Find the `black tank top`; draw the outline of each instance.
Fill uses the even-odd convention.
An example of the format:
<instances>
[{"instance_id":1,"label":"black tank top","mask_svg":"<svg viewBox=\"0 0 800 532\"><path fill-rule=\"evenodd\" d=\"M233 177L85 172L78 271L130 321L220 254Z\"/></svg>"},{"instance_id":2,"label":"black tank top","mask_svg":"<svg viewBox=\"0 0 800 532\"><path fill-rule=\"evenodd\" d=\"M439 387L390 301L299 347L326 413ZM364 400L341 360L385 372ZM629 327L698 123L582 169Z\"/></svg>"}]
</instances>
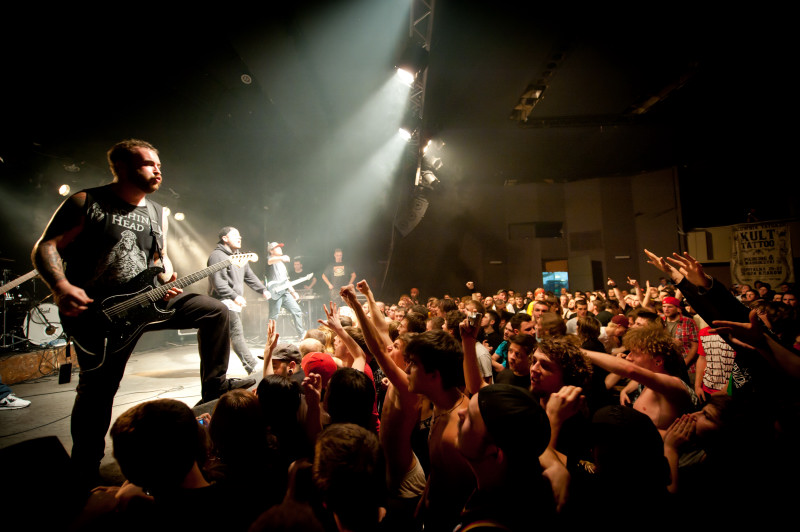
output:
<instances>
[{"instance_id":1,"label":"black tank top","mask_svg":"<svg viewBox=\"0 0 800 532\"><path fill-rule=\"evenodd\" d=\"M86 196L84 230L63 254L66 264L65 273L71 283L84 288L103 291L128 281L153 264L157 246L154 235L161 235L160 219L162 206L154 203L158 219L151 219L146 206L133 206L122 200L106 186L85 190Z\"/></svg>"}]
</instances>

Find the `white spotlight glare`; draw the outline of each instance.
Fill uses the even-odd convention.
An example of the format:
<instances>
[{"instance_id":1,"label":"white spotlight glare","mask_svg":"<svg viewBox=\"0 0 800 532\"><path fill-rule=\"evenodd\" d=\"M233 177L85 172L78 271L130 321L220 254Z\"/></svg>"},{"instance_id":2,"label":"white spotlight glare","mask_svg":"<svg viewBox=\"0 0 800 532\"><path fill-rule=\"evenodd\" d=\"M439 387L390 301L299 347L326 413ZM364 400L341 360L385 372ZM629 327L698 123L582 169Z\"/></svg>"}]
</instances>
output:
<instances>
[{"instance_id":1,"label":"white spotlight glare","mask_svg":"<svg viewBox=\"0 0 800 532\"><path fill-rule=\"evenodd\" d=\"M415 79L415 75L408 70L401 68L397 68L397 75L401 82L410 87L413 83Z\"/></svg>"},{"instance_id":2,"label":"white spotlight glare","mask_svg":"<svg viewBox=\"0 0 800 532\"><path fill-rule=\"evenodd\" d=\"M400 129L399 127L399 132L402 138L407 141L411 139L412 135L413 134L406 129L401 127Z\"/></svg>"},{"instance_id":3,"label":"white spotlight glare","mask_svg":"<svg viewBox=\"0 0 800 532\"><path fill-rule=\"evenodd\" d=\"M69 194L70 190L70 186L68 184L64 184L59 187L58 192L61 196L66 196Z\"/></svg>"},{"instance_id":4,"label":"white spotlight glare","mask_svg":"<svg viewBox=\"0 0 800 532\"><path fill-rule=\"evenodd\" d=\"M165 206L166 207L163 207L164 216L169 217L171 213L171 209L170 208Z\"/></svg>"},{"instance_id":5,"label":"white spotlight glare","mask_svg":"<svg viewBox=\"0 0 800 532\"><path fill-rule=\"evenodd\" d=\"M177 221L183 221L185 218L185 214L182 212L177 212L179 213L175 213L174 218Z\"/></svg>"}]
</instances>

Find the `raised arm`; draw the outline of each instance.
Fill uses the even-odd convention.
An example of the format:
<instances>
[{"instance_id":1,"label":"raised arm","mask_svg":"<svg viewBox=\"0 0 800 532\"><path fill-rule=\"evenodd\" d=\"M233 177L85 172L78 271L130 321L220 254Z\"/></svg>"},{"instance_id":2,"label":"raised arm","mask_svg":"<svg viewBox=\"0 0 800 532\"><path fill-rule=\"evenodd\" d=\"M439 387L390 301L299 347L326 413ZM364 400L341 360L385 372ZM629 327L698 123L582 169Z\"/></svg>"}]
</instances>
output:
<instances>
[{"instance_id":1,"label":"raised arm","mask_svg":"<svg viewBox=\"0 0 800 532\"><path fill-rule=\"evenodd\" d=\"M637 279L632 279L629 275L626 280L630 286L633 293L636 297L640 304L640 306L643 302L643 296L641 288Z\"/></svg>"},{"instance_id":2,"label":"raised arm","mask_svg":"<svg viewBox=\"0 0 800 532\"><path fill-rule=\"evenodd\" d=\"M608 286L612 289L619 304L621 308L625 309L623 308L627 305L623 299L621 291L618 286L616 282L612 279L608 277Z\"/></svg>"},{"instance_id":3,"label":"raised arm","mask_svg":"<svg viewBox=\"0 0 800 532\"><path fill-rule=\"evenodd\" d=\"M365 341L370 352L375 358L381 368L388 379L401 395L411 395L408 391L408 377L403 368L400 368L388 354L387 344L379 332L374 321L367 319L362 308L355 299L355 294L352 290L352 286L348 286L342 288L341 295L353 309L360 323L366 324L362 329ZM352 299L356 302L351 305L348 299ZM367 284L364 280L358 284ZM363 294L364 292L359 285L359 289Z\"/></svg>"},{"instance_id":4,"label":"raised arm","mask_svg":"<svg viewBox=\"0 0 800 532\"><path fill-rule=\"evenodd\" d=\"M330 307L322 306L326 315L327 320L318 320L318 322L330 328L342 341L353 358L352 368L363 372L366 365L366 355L358 344L344 329L339 319L337 305L331 301Z\"/></svg>"},{"instance_id":5,"label":"raised arm","mask_svg":"<svg viewBox=\"0 0 800 532\"><path fill-rule=\"evenodd\" d=\"M463 355L463 369L466 385L466 389L469 394L475 394L483 387L488 385L482 377L478 365L476 348L475 346L482 315L478 314L474 321L475 325L470 325L468 319L465 319L459 324L461 335Z\"/></svg>"},{"instance_id":6,"label":"raised arm","mask_svg":"<svg viewBox=\"0 0 800 532\"><path fill-rule=\"evenodd\" d=\"M739 323L728 321L714 321L712 332L720 335L729 334L747 346L755 350L772 365L779 368L795 379L800 379L800 355L779 343L764 332L763 325L757 315L757 310L751 310L749 316L749 323Z\"/></svg>"},{"instance_id":7,"label":"raised arm","mask_svg":"<svg viewBox=\"0 0 800 532\"><path fill-rule=\"evenodd\" d=\"M670 276L676 285L682 280L684 276L680 271L673 267L662 257L658 256L644 248L644 252L648 258L647 262L655 267L667 275Z\"/></svg>"},{"instance_id":8,"label":"raised arm","mask_svg":"<svg viewBox=\"0 0 800 532\"><path fill-rule=\"evenodd\" d=\"M651 288L649 280L647 280L646 283L645 292L644 296L641 300L641 306L644 308L650 308L651 310L655 310L649 306L651 298L651 292L650 288Z\"/></svg>"},{"instance_id":9,"label":"raised arm","mask_svg":"<svg viewBox=\"0 0 800 532\"><path fill-rule=\"evenodd\" d=\"M633 380L657 392L670 396L680 396L686 393L686 389L682 382L679 378L666 374L654 372L636 365L629 361L609 354L590 351L581 349L590 359L592 363L611 372Z\"/></svg>"},{"instance_id":10,"label":"raised arm","mask_svg":"<svg viewBox=\"0 0 800 532\"><path fill-rule=\"evenodd\" d=\"M275 320L269 320L268 325L267 339L265 344L263 356L263 377L274 374L274 371L271 358L278 341L279 335L276 331L276 324Z\"/></svg>"},{"instance_id":11,"label":"raised arm","mask_svg":"<svg viewBox=\"0 0 800 532\"><path fill-rule=\"evenodd\" d=\"M370 310L370 318L378 332L386 343L391 343L391 339L388 332L388 325L384 316L380 310L373 294L365 279L357 283L356 287L367 299Z\"/></svg>"}]
</instances>

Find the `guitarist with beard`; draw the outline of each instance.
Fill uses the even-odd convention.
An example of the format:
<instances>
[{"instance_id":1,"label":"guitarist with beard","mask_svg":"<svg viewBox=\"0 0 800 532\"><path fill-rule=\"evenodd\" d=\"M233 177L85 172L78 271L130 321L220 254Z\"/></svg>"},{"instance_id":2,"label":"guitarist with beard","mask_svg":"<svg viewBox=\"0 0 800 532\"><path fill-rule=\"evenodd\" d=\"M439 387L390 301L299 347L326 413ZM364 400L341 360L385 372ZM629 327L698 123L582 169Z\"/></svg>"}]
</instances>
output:
<instances>
[{"instance_id":1,"label":"guitarist with beard","mask_svg":"<svg viewBox=\"0 0 800 532\"><path fill-rule=\"evenodd\" d=\"M289 280L286 264L291 258L283 253L284 243L270 242L267 247L269 255L267 265L267 288L273 297L270 306L269 320L276 320L281 309L284 305L292 316L298 338L302 338L305 332L301 310L297 302L299 296Z\"/></svg>"},{"instance_id":2,"label":"guitarist with beard","mask_svg":"<svg viewBox=\"0 0 800 532\"><path fill-rule=\"evenodd\" d=\"M66 331L73 337L80 367L80 377L72 413L71 430L73 442L72 461L83 485L90 488L98 484L100 462L104 454L105 438L112 416L112 404L129 357L142 330L198 328L198 347L201 360L202 402L212 401L229 389L255 384L253 379L226 380L230 346L228 310L222 302L205 295L186 293L172 283L178 278L167 255L166 234L166 217L161 206L147 199L148 195L158 190L162 182L161 164L157 150L146 141L131 139L116 144L106 153L114 180L110 184L81 191L71 196L58 208L32 251L33 264L52 291ZM168 284L155 292L160 296L148 306L169 317L140 329L125 342L112 342L99 319L106 311L98 312L98 307L108 294L133 292L129 285L149 276L143 288ZM80 342L78 331L86 333ZM101 346L86 349L89 344Z\"/></svg>"}]
</instances>

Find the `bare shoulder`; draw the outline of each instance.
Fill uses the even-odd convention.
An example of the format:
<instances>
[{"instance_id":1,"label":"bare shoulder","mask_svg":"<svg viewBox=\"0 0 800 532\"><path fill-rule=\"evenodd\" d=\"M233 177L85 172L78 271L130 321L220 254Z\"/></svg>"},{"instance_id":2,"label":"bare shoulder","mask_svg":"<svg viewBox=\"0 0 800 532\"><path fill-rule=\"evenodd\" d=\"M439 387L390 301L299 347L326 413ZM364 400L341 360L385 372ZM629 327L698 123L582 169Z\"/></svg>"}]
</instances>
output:
<instances>
[{"instance_id":1,"label":"bare shoulder","mask_svg":"<svg viewBox=\"0 0 800 532\"><path fill-rule=\"evenodd\" d=\"M86 192L78 192L65 200L53 216L43 234L41 240L45 241L58 238L80 230L83 225L87 196Z\"/></svg>"}]
</instances>

